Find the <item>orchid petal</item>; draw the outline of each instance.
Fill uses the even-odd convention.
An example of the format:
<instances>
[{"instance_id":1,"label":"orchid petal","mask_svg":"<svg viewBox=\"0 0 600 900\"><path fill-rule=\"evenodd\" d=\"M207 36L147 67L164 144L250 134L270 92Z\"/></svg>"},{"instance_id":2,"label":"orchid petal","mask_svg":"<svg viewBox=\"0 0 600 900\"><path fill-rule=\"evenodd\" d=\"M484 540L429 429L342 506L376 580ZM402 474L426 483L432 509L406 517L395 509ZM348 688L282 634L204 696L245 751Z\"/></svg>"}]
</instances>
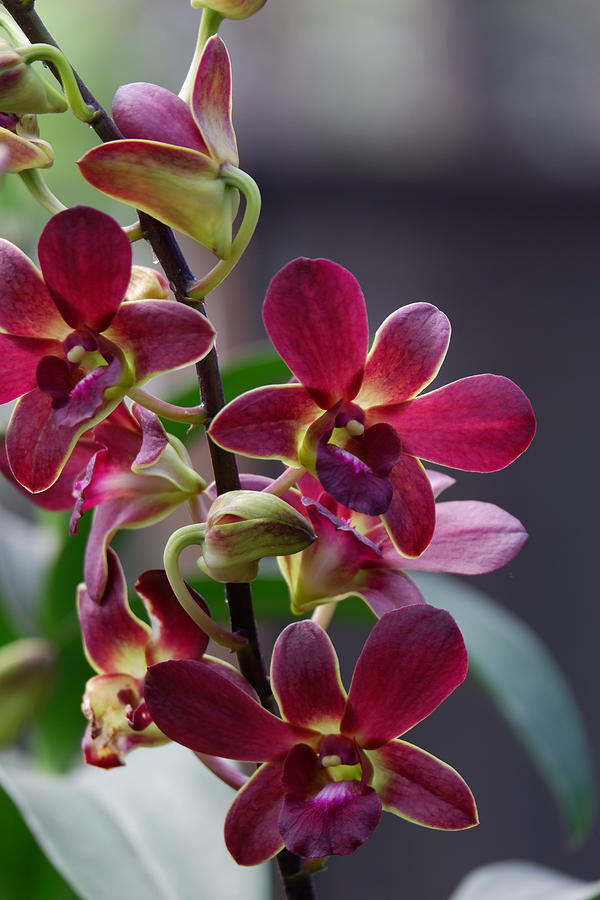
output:
<instances>
[{"instance_id":1,"label":"orchid petal","mask_svg":"<svg viewBox=\"0 0 600 900\"><path fill-rule=\"evenodd\" d=\"M238 193L219 177L219 165L207 156L194 150L151 141L137 140L124 140L106 143L90 150L79 160L78 165L83 176L89 183L109 196L133 206L188 235L223 258L230 254L232 222L237 206Z\"/></svg>"},{"instance_id":2,"label":"orchid petal","mask_svg":"<svg viewBox=\"0 0 600 900\"><path fill-rule=\"evenodd\" d=\"M169 443L167 434L158 416L138 404L134 403L131 409L131 414L139 426L141 434L141 440L139 448L131 464L132 469L141 470L157 462Z\"/></svg>"},{"instance_id":3,"label":"orchid petal","mask_svg":"<svg viewBox=\"0 0 600 900\"><path fill-rule=\"evenodd\" d=\"M200 661L173 660L154 665L149 669L146 677L144 694L152 716L158 727L174 740L198 752L244 761L262 762L280 759L298 742L314 739L316 733L286 723L267 711L213 667L207 665Z\"/></svg>"},{"instance_id":4,"label":"orchid petal","mask_svg":"<svg viewBox=\"0 0 600 900\"><path fill-rule=\"evenodd\" d=\"M130 382L130 376L127 369L122 364L119 358L115 356L107 365L96 368L84 375L67 394L67 401L54 410L54 417L57 425L75 427L91 421L106 405L105 397L112 395L113 406L117 404L125 394ZM46 361L56 359L55 357L45 357L38 368L37 375L38 386L42 392L55 396L52 387L53 378L49 379L48 389L44 383L43 374Z\"/></svg>"},{"instance_id":5,"label":"orchid petal","mask_svg":"<svg viewBox=\"0 0 600 900\"><path fill-rule=\"evenodd\" d=\"M457 480L445 473L442 473L434 470L426 469L426 473L431 485L434 496L436 498L444 491L456 483Z\"/></svg>"},{"instance_id":6,"label":"orchid petal","mask_svg":"<svg viewBox=\"0 0 600 900\"><path fill-rule=\"evenodd\" d=\"M192 113L212 158L222 164L229 163L237 167L239 163L236 139L231 118L231 63L225 44L218 35L214 35L206 43L200 59L191 97L191 107Z\"/></svg>"},{"instance_id":7,"label":"orchid petal","mask_svg":"<svg viewBox=\"0 0 600 900\"><path fill-rule=\"evenodd\" d=\"M119 402L118 398L104 404L100 412L89 421L70 426L58 424L52 406L52 399L41 391L34 390L20 399L15 406L8 427L6 437L6 448L10 466L16 479L26 488L33 493L46 490L57 480L67 461L72 450L81 434L93 426L100 417L109 413Z\"/></svg>"},{"instance_id":8,"label":"orchid petal","mask_svg":"<svg viewBox=\"0 0 600 900\"><path fill-rule=\"evenodd\" d=\"M380 821L381 813L381 802L375 790L356 781L327 782L314 796L301 797L285 794L279 825L286 848L304 858L319 858L331 855L347 855L353 852L370 837Z\"/></svg>"},{"instance_id":9,"label":"orchid petal","mask_svg":"<svg viewBox=\"0 0 600 900\"><path fill-rule=\"evenodd\" d=\"M0 127L0 149L5 149L8 153L8 159L2 171L16 173L35 168L49 168L54 162L54 152L50 144L40 139L30 139L16 134L4 127Z\"/></svg>"},{"instance_id":10,"label":"orchid petal","mask_svg":"<svg viewBox=\"0 0 600 900\"><path fill-rule=\"evenodd\" d=\"M356 738L364 749L376 748L405 732L427 716L464 680L467 670L467 655L461 634L453 619L447 612L422 604L387 613L375 624L357 662L341 727L342 733Z\"/></svg>"},{"instance_id":11,"label":"orchid petal","mask_svg":"<svg viewBox=\"0 0 600 900\"><path fill-rule=\"evenodd\" d=\"M469 471L488 472L504 468L517 458L529 445L535 433L535 420L529 400L517 385L503 376L486 374L465 378L403 404L377 410L378 419L389 423L398 431L405 452L435 463Z\"/></svg>"},{"instance_id":12,"label":"orchid petal","mask_svg":"<svg viewBox=\"0 0 600 900\"><path fill-rule=\"evenodd\" d=\"M478 823L477 811L472 793L460 775L452 768L434 756L407 742L395 740L378 749L369 751L369 755L375 767L373 785L380 797L385 809L411 821L433 828L451 830L470 828Z\"/></svg>"},{"instance_id":13,"label":"orchid petal","mask_svg":"<svg viewBox=\"0 0 600 900\"><path fill-rule=\"evenodd\" d=\"M341 681L338 659L330 639L322 628L309 620L290 624L281 632L274 646L271 665L271 678L273 691L283 717L290 722L325 733L337 731L345 708L346 694Z\"/></svg>"},{"instance_id":14,"label":"orchid petal","mask_svg":"<svg viewBox=\"0 0 600 900\"><path fill-rule=\"evenodd\" d=\"M354 582L354 593L362 597L362 598L379 618L388 612L408 606L425 603L425 599L417 586L406 576L402 572L379 568L377 569L365 569L357 577Z\"/></svg>"},{"instance_id":15,"label":"orchid petal","mask_svg":"<svg viewBox=\"0 0 600 900\"><path fill-rule=\"evenodd\" d=\"M64 358L61 344L53 340L45 340L40 338L15 336L11 334L0 334L0 351L2 362L2 373L0 377L0 403L4 403L19 397L35 388L37 383L36 375L39 362L45 357L52 356L60 359Z\"/></svg>"},{"instance_id":16,"label":"orchid petal","mask_svg":"<svg viewBox=\"0 0 600 900\"><path fill-rule=\"evenodd\" d=\"M330 409L339 399L352 400L359 391L368 347L368 327L365 301L359 285L353 275L341 266L325 259L312 259L300 258L289 263L274 276L268 288L263 307L263 318L266 329L277 351L317 404L323 409Z\"/></svg>"},{"instance_id":17,"label":"orchid petal","mask_svg":"<svg viewBox=\"0 0 600 900\"><path fill-rule=\"evenodd\" d=\"M288 465L299 466L298 449L308 425L320 414L320 410L302 386L294 384L261 387L244 393L228 404L214 419L209 429L209 434L213 441L223 448L251 457L280 459Z\"/></svg>"},{"instance_id":18,"label":"orchid petal","mask_svg":"<svg viewBox=\"0 0 600 900\"><path fill-rule=\"evenodd\" d=\"M188 148L208 155L208 150L199 132L189 108L185 102L166 88L151 83L139 82L123 85L116 91L112 104L112 111L115 122L125 138L149 140Z\"/></svg>"},{"instance_id":19,"label":"orchid petal","mask_svg":"<svg viewBox=\"0 0 600 900\"><path fill-rule=\"evenodd\" d=\"M393 543L402 554L408 557L417 557L425 550L433 536L435 524L435 504L431 485L424 468L418 460L411 456L403 455L398 464L391 470L390 479L394 490L392 500L382 519Z\"/></svg>"},{"instance_id":20,"label":"orchid petal","mask_svg":"<svg viewBox=\"0 0 600 900\"><path fill-rule=\"evenodd\" d=\"M151 635L150 628L131 612L127 597L127 587L123 571L117 556L109 549L107 584L101 605L93 601L84 584L78 588L78 611L86 657L96 672L106 674L126 673L138 679L144 677L146 670L145 649Z\"/></svg>"},{"instance_id":21,"label":"orchid petal","mask_svg":"<svg viewBox=\"0 0 600 900\"><path fill-rule=\"evenodd\" d=\"M386 319L378 330L367 360L363 384L357 402L364 407L402 402L416 395L432 381L440 369L448 347L450 336L450 324L445 314L429 303L415 303L397 310Z\"/></svg>"},{"instance_id":22,"label":"orchid petal","mask_svg":"<svg viewBox=\"0 0 600 900\"><path fill-rule=\"evenodd\" d=\"M165 571L156 569L147 571L140 575L135 586L135 590L141 598L149 615L152 628L152 636L147 645L146 658L148 665L173 658L184 659L200 658L206 650L208 643L208 636L192 622L180 604L169 583ZM193 598L206 613L210 614L205 601L188 586Z\"/></svg>"},{"instance_id":23,"label":"orchid petal","mask_svg":"<svg viewBox=\"0 0 600 900\"><path fill-rule=\"evenodd\" d=\"M406 561L396 556L398 564L404 568L414 570L472 575L476 575L494 571L507 563L515 557L527 539L527 533L519 520L495 505L476 501L453 501L436 504L436 528L431 542L420 558ZM385 557L392 561L392 554Z\"/></svg>"},{"instance_id":24,"label":"orchid petal","mask_svg":"<svg viewBox=\"0 0 600 900\"><path fill-rule=\"evenodd\" d=\"M228 812L225 822L225 840L228 850L239 865L256 865L271 858L282 849L284 845L279 830L279 819L283 802L284 790L282 782L283 762L270 762L262 765L249 779L238 793Z\"/></svg>"},{"instance_id":25,"label":"orchid petal","mask_svg":"<svg viewBox=\"0 0 600 900\"><path fill-rule=\"evenodd\" d=\"M319 442L317 446L316 465L316 473L323 487L339 502L351 508L370 516L384 513L388 508L392 499L393 491L392 484L387 474L381 475L375 472L364 462L356 456L339 446Z\"/></svg>"},{"instance_id":26,"label":"orchid petal","mask_svg":"<svg viewBox=\"0 0 600 900\"><path fill-rule=\"evenodd\" d=\"M130 278L128 287L122 302L128 302L137 300L154 299L167 299L170 294L170 288L169 283L165 276L157 270L151 268L146 266L133 265L131 269Z\"/></svg>"},{"instance_id":27,"label":"orchid petal","mask_svg":"<svg viewBox=\"0 0 600 900\"><path fill-rule=\"evenodd\" d=\"M62 340L68 335L69 329L61 317L40 273L28 257L18 248L6 240L0 239L0 327L10 334L38 338Z\"/></svg>"},{"instance_id":28,"label":"orchid petal","mask_svg":"<svg viewBox=\"0 0 600 900\"><path fill-rule=\"evenodd\" d=\"M121 305L105 335L127 355L132 357L135 369L136 383L140 384L156 374L177 369L195 362L204 357L214 345L215 332L208 319L199 312L174 301L153 299L147 300L129 301Z\"/></svg>"},{"instance_id":29,"label":"orchid petal","mask_svg":"<svg viewBox=\"0 0 600 900\"><path fill-rule=\"evenodd\" d=\"M95 332L102 332L110 323L126 292L130 277L132 252L129 240L117 222L106 214L90 207L78 206L64 211L52 217L42 233L38 246L40 265L47 285L64 320L75 329L87 326Z\"/></svg>"},{"instance_id":30,"label":"orchid petal","mask_svg":"<svg viewBox=\"0 0 600 900\"><path fill-rule=\"evenodd\" d=\"M84 578L91 597L98 603L102 596L106 583L106 552L109 544L117 530L121 528L139 528L160 521L182 503L185 498L178 492L172 490L172 486L162 479L129 475L136 479L135 492L124 493L122 497L101 502L95 511L92 526L87 540L84 564ZM164 492L159 492L159 481L163 481Z\"/></svg>"}]
</instances>

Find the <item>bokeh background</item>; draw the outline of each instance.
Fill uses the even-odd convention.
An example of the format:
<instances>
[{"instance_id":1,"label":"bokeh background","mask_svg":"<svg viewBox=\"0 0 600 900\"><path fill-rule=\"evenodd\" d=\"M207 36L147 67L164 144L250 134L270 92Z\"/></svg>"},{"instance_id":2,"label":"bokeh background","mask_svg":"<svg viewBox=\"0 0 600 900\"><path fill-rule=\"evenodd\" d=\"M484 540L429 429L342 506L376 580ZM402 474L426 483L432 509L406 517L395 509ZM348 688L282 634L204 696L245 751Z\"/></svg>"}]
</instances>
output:
<instances>
[{"instance_id":1,"label":"bokeh background","mask_svg":"<svg viewBox=\"0 0 600 900\"><path fill-rule=\"evenodd\" d=\"M453 341L438 384L487 370L513 378L533 399L540 432L528 453L507 470L490 476L460 475L448 499L475 498L500 504L522 519L532 536L518 559L501 572L478 579L476 583L535 629L560 663L579 701L596 755L600 744L597 661L600 614L598 605L597 454L599 436L595 378L600 324L597 299L600 233L600 5L594 0L372 0L367 4L353 0L269 0L262 13L243 23L226 22L221 31L233 57L235 121L243 167L256 177L264 197L264 212L251 248L232 277L210 298L209 310L219 329L219 347L226 359L264 339L259 306L273 272L295 256L326 256L350 268L363 285L373 330L395 307L423 299L442 307L453 324ZM414 733L414 741L454 765L467 778L478 800L482 826L464 834L435 833L386 816L374 838L351 858L333 860L316 884L323 897L384 897L445 900L462 876L479 864L507 858L531 859L588 879L600 877L597 830L580 846L569 846L552 803L529 762L476 687L468 683ZM196 13L175 0L37 1L38 10L86 81L107 106L118 84L135 80L156 81L178 92L194 42ZM92 131L64 115L43 121L43 135L56 146L58 159L47 180L64 203L91 202L129 223L133 214L94 193L75 172L73 161L96 141ZM15 177L2 187L2 234L32 252L44 219ZM363 628L334 623L333 636L343 647L348 672L366 635ZM208 256L183 242L199 274L208 266ZM16 495L6 491L7 517L24 510Z\"/></svg>"}]
</instances>

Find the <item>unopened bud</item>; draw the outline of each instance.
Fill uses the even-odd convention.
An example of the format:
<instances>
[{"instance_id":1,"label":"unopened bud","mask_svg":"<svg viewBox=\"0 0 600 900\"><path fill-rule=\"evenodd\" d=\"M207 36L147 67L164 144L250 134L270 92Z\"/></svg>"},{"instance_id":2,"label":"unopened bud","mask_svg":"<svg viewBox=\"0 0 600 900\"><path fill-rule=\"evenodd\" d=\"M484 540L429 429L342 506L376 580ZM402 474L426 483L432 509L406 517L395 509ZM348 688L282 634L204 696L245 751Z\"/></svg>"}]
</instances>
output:
<instances>
[{"instance_id":1,"label":"unopened bud","mask_svg":"<svg viewBox=\"0 0 600 900\"><path fill-rule=\"evenodd\" d=\"M20 53L6 40L0 37L0 110L5 113L27 114L58 113L66 111L68 105L63 95L40 78L23 59Z\"/></svg>"},{"instance_id":2,"label":"unopened bud","mask_svg":"<svg viewBox=\"0 0 600 900\"><path fill-rule=\"evenodd\" d=\"M206 8L210 9L224 17L235 19L243 19L248 17L259 11L264 5L267 0L191 0L191 4L192 8Z\"/></svg>"},{"instance_id":3,"label":"unopened bud","mask_svg":"<svg viewBox=\"0 0 600 900\"><path fill-rule=\"evenodd\" d=\"M240 490L226 493L216 498L209 511L201 558L198 562L199 567L214 579L221 582L245 582L257 577L259 560L265 557L293 554L306 548L314 541L315 536L309 521L286 502L270 493Z\"/></svg>"},{"instance_id":4,"label":"unopened bud","mask_svg":"<svg viewBox=\"0 0 600 900\"><path fill-rule=\"evenodd\" d=\"M0 648L0 746L10 743L33 720L47 691L50 673L54 663L54 653L47 641L35 638L24 638L10 643Z\"/></svg>"}]
</instances>

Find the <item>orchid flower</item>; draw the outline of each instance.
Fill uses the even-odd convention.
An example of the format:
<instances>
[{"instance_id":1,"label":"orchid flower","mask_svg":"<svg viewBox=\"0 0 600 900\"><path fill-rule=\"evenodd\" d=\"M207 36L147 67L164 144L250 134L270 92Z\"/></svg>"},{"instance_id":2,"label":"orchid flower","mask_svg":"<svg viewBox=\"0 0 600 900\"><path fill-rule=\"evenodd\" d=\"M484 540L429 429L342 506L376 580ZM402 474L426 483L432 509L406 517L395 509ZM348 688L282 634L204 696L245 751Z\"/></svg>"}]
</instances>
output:
<instances>
[{"instance_id":1,"label":"orchid flower","mask_svg":"<svg viewBox=\"0 0 600 900\"><path fill-rule=\"evenodd\" d=\"M154 721L172 739L195 751L237 760L263 763L238 793L224 823L226 844L237 863L250 866L267 860L285 847L306 859L349 854L368 839L379 822L382 808L419 824L442 829L465 829L478 823L475 804L469 788L454 769L415 746L397 738L430 714L464 679L467 669L467 656L462 637L452 617L444 611L420 604L385 614L373 628L358 660L348 695L341 684L337 657L327 634L316 624L307 620L287 626L274 646L271 668L272 687L284 720L277 718L231 682L215 663L211 667L200 661L169 661L149 667L143 694Z\"/></svg>"},{"instance_id":2,"label":"orchid flower","mask_svg":"<svg viewBox=\"0 0 600 900\"><path fill-rule=\"evenodd\" d=\"M103 605L96 604L83 584L78 589L78 609L86 658L98 674L87 681L82 709L89 722L84 736L82 749L85 762L105 768L123 765L125 755L137 746L162 744L169 740L152 721L143 697L143 681L148 665L168 659L194 659L202 657L208 644L208 636L190 620L177 601L162 570L146 571L138 578L135 588L150 619L151 627L131 612L127 597L127 587L121 566L114 552L108 550L108 583ZM194 600L208 613L206 603L193 591Z\"/></svg>"},{"instance_id":3,"label":"orchid flower","mask_svg":"<svg viewBox=\"0 0 600 900\"><path fill-rule=\"evenodd\" d=\"M417 394L432 381L441 366L449 342L450 326L445 314L429 303L414 303L395 311L381 326L368 356L368 327L365 301L356 279L344 268L326 259L298 259L285 266L270 282L263 308L264 324L273 344L300 383L260 387L240 395L216 416L208 433L223 448L252 457L279 459L290 466L304 466L317 475L324 489L343 505L368 515L380 515L397 549L407 557L418 557L433 537L435 510L432 489L420 459L460 469L488 472L505 467L527 448L536 429L532 408L525 394L508 378L489 374L467 377L417 398Z\"/></svg>"},{"instance_id":4,"label":"orchid flower","mask_svg":"<svg viewBox=\"0 0 600 900\"><path fill-rule=\"evenodd\" d=\"M222 177L222 166L238 166L238 151L231 118L231 67L226 47L218 36L213 36L206 44L200 60L191 96L191 108L182 100L163 87L147 83L127 84L118 89L113 102L113 115L126 140L114 141L96 147L86 153L78 163L82 176L95 187L110 196L144 211L195 239L221 257L227 257L231 249L232 223L237 211L239 199L238 191Z\"/></svg>"},{"instance_id":5,"label":"orchid flower","mask_svg":"<svg viewBox=\"0 0 600 900\"><path fill-rule=\"evenodd\" d=\"M0 329L0 348L4 362L0 383L0 403L20 397L14 409L6 436L7 457L15 478L31 492L43 491L56 481L79 437L113 411L130 388L143 383L156 374L185 366L204 357L214 343L214 329L200 312L164 298L164 280L154 278L155 291L141 299L135 290L152 282L151 278L138 280L133 295L127 295L132 272L130 242L118 224L108 216L90 207L74 207L53 217L43 231L38 248L42 275L19 249L7 241L0 241Z\"/></svg>"},{"instance_id":6,"label":"orchid flower","mask_svg":"<svg viewBox=\"0 0 600 900\"><path fill-rule=\"evenodd\" d=\"M72 488L76 501L71 521L71 534L76 531L79 518L87 510L96 507L94 518L87 542L84 565L84 579L90 596L99 603L102 599L107 580L107 548L117 530L141 528L161 520L184 502L194 498L205 489L206 483L188 463L186 451L177 439L166 434L157 416L134 403L130 413L123 404L107 419L94 428L92 435L98 448Z\"/></svg>"},{"instance_id":7,"label":"orchid flower","mask_svg":"<svg viewBox=\"0 0 600 900\"><path fill-rule=\"evenodd\" d=\"M436 525L431 543L419 558L412 559L400 556L378 519L359 514L341 505L325 492L312 476L305 474L298 483L299 491L288 491L284 498L307 516L318 539L299 554L277 557L289 589L293 612L302 613L320 604L339 601L350 596L360 595L378 617L395 608L426 601L419 589L406 574L412 570L472 575L487 573L501 567L514 558L527 538L527 533L519 520L493 504L476 501L451 501L436 504ZM435 497L454 482L453 478L442 473L427 471Z\"/></svg>"}]
</instances>

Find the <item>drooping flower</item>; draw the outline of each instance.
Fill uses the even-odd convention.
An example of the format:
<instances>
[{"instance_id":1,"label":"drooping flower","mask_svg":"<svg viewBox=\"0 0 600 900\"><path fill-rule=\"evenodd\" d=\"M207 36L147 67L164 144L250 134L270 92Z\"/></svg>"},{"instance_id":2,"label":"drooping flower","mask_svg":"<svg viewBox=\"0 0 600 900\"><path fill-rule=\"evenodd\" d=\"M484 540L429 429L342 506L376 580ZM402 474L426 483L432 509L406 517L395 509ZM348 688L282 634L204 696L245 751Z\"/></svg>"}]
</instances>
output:
<instances>
[{"instance_id":1,"label":"drooping flower","mask_svg":"<svg viewBox=\"0 0 600 900\"><path fill-rule=\"evenodd\" d=\"M239 203L238 191L221 178L221 167L226 163L238 166L238 151L231 118L231 72L229 56L222 40L216 35L208 40L200 60L191 96L191 108L179 97L162 87L147 83L127 84L118 89L113 102L113 116L126 139L100 145L87 152L78 163L83 178L103 193L151 214L163 222L189 235L221 257L227 257L231 248L232 225Z\"/></svg>"},{"instance_id":2,"label":"drooping flower","mask_svg":"<svg viewBox=\"0 0 600 900\"><path fill-rule=\"evenodd\" d=\"M85 585L79 585L77 602L85 653L90 664L98 674L87 681L82 708L88 722L82 746L85 763L105 768L123 765L125 755L137 746L162 744L169 740L152 721L143 697L143 681L148 665L170 659L199 659L205 652L208 642L206 634L192 622L176 600L163 570L146 571L139 577L135 586L150 620L150 626L133 613L128 603L126 582L119 562L113 551L108 550L108 583L104 602L100 607L90 596ZM194 600L208 613L206 605L200 596L193 591Z\"/></svg>"},{"instance_id":3,"label":"drooping flower","mask_svg":"<svg viewBox=\"0 0 600 900\"><path fill-rule=\"evenodd\" d=\"M299 491L288 491L284 498L305 514L313 526L317 539L312 545L298 554L277 558L289 589L293 612L301 613L323 603L336 602L355 595L361 596L378 617L395 608L426 601L419 589L406 573L412 570L472 575L487 573L501 567L514 558L528 537L520 521L494 504L476 501L453 501L436 503L436 522L432 541L419 559L411 559L399 555L380 520L353 511L340 504L324 491L314 477L305 474L298 483ZM442 473L427 471L435 497L455 481Z\"/></svg>"},{"instance_id":4,"label":"drooping flower","mask_svg":"<svg viewBox=\"0 0 600 900\"><path fill-rule=\"evenodd\" d=\"M178 439L166 434L157 416L134 403L130 412L122 405L106 420L93 429L93 439L99 447L74 485L75 509L71 519L71 531L75 532L79 518L85 511L95 507L94 518L87 542L84 564L84 577L89 594L97 603L102 599L107 579L107 548L117 530L141 528L161 520L182 504L203 491L207 484L187 461L185 450Z\"/></svg>"},{"instance_id":5,"label":"drooping flower","mask_svg":"<svg viewBox=\"0 0 600 900\"><path fill-rule=\"evenodd\" d=\"M7 241L0 241L0 342L3 364L0 376L0 403L19 397L7 430L6 447L9 463L16 479L31 492L43 491L55 482L80 436L105 417L116 407L132 386L141 384L156 374L185 366L203 357L213 347L214 331L208 320L197 311L165 298L164 280L153 278L134 279L131 292L131 245L119 225L108 216L90 207L74 207L53 217L43 231L38 248L42 275L19 249ZM154 291L140 295L138 290L153 284Z\"/></svg>"},{"instance_id":6,"label":"drooping flower","mask_svg":"<svg viewBox=\"0 0 600 900\"><path fill-rule=\"evenodd\" d=\"M449 613L421 604L385 614L373 628L357 662L348 696L341 685L337 656L327 634L311 620L292 624L280 634L273 652L270 678L284 721L271 714L230 681L218 667L190 661L171 661L150 667L145 684L145 698L154 721L172 739L196 751L239 760L263 763L236 796L225 823L226 844L239 865L254 865L266 860L284 848L307 858L349 854L368 839L378 823L382 808L419 824L442 829L464 829L478 823L473 795L457 772L438 759L398 737L431 713L465 678L468 660L461 634Z\"/></svg>"},{"instance_id":7,"label":"drooping flower","mask_svg":"<svg viewBox=\"0 0 600 900\"><path fill-rule=\"evenodd\" d=\"M297 259L286 266L272 279L264 302L263 317L269 337L299 383L261 387L241 395L217 415L210 428L210 435L219 446L248 456L279 459L291 466L303 465L317 475L324 489L342 504L367 515L380 515L396 547L406 556L417 557L425 550L433 535L435 512L433 493L420 459L460 469L487 472L505 467L527 448L535 432L535 420L527 396L508 378L488 374L465 378L421 396L416 395L434 379L441 365L449 342L450 326L445 314L429 303L415 303L395 311L380 327L368 356L368 326L364 299L357 281L346 269L328 260Z\"/></svg>"},{"instance_id":8,"label":"drooping flower","mask_svg":"<svg viewBox=\"0 0 600 900\"><path fill-rule=\"evenodd\" d=\"M27 115L20 118L12 114L0 113L0 148L5 151L7 158L4 170L10 173L15 173L35 168L48 168L54 163L54 151L50 144L40 138L35 116Z\"/></svg>"}]
</instances>

